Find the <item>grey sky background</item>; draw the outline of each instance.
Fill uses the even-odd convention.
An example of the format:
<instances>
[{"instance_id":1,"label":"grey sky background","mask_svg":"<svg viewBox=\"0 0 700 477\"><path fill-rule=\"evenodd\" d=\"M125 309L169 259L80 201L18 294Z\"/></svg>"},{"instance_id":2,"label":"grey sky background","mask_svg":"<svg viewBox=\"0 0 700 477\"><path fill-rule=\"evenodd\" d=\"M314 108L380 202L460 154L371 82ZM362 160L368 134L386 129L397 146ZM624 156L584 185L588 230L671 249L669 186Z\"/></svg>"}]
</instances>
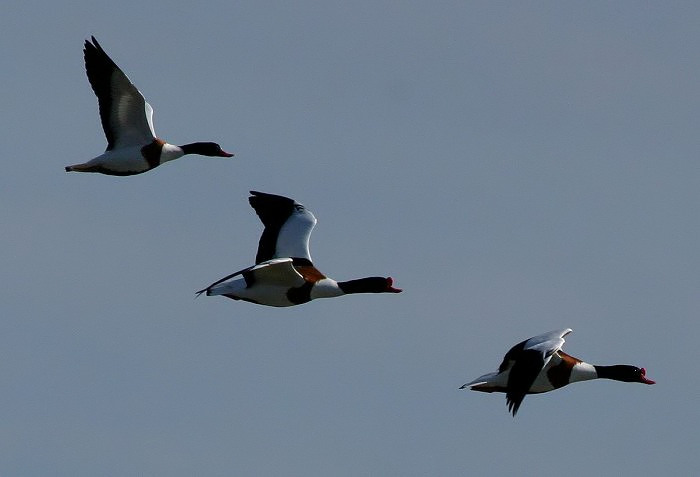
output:
<instances>
[{"instance_id":1,"label":"grey sky background","mask_svg":"<svg viewBox=\"0 0 700 477\"><path fill-rule=\"evenodd\" d=\"M700 5L693 2L207 2L125 2L6 2L1 18L3 173L0 177L2 331L0 335L0 475L561 475L698 475L698 395L699 148ZM287 309L261 307L215 297L194 299L195 290L252 263L262 227L246 199L250 188L290 196L309 207L319 220L310 242L318 268L336 280L390 274L404 294L341 297ZM98 155L105 147L95 99L83 71L82 44L92 34L153 105L156 133L174 144L211 139L237 155L232 160L189 156L139 176L123 178L63 173L63 167ZM504 395L458 391L460 385L496 368L508 348L522 339L562 326L574 328L564 350L591 363L644 365L655 387L598 380L527 398L515 420L507 413Z\"/></svg>"}]
</instances>

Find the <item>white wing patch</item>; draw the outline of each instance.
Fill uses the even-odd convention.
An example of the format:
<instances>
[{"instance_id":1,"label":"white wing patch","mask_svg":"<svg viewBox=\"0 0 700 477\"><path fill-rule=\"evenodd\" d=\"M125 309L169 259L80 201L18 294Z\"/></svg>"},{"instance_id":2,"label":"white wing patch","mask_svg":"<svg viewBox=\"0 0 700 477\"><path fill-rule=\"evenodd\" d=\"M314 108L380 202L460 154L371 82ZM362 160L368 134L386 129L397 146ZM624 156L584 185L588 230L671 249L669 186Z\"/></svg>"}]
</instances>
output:
<instances>
[{"instance_id":1,"label":"white wing patch","mask_svg":"<svg viewBox=\"0 0 700 477\"><path fill-rule=\"evenodd\" d=\"M296 210L287 220L280 229L277 240L275 252L275 257L292 257L305 258L312 262L309 247L309 239L312 231L317 222L315 216L309 211L299 204L295 204Z\"/></svg>"},{"instance_id":2,"label":"white wing patch","mask_svg":"<svg viewBox=\"0 0 700 477\"><path fill-rule=\"evenodd\" d=\"M529 339L525 345L524 350L535 350L542 353L545 366L547 365L554 354L561 349L565 342L564 337L573 331L569 328L545 333Z\"/></svg>"},{"instance_id":3,"label":"white wing patch","mask_svg":"<svg viewBox=\"0 0 700 477\"><path fill-rule=\"evenodd\" d=\"M155 134L152 121L153 109L145 100L143 96L138 90L121 71L114 71L111 80L111 85L113 102L110 117L110 123L115 143L113 148L118 148L138 145L143 146L154 140Z\"/></svg>"},{"instance_id":4,"label":"white wing patch","mask_svg":"<svg viewBox=\"0 0 700 477\"><path fill-rule=\"evenodd\" d=\"M557 330L542 334L531 338L525 343L524 350L537 350L542 352L546 355L550 355L560 349L563 345L565 343L564 336L568 335L572 330L568 328L567 329Z\"/></svg>"},{"instance_id":5,"label":"white wing patch","mask_svg":"<svg viewBox=\"0 0 700 477\"><path fill-rule=\"evenodd\" d=\"M156 136L153 123L153 109L149 103L145 101L145 112L148 125L149 128L152 136L155 138Z\"/></svg>"},{"instance_id":6,"label":"white wing patch","mask_svg":"<svg viewBox=\"0 0 700 477\"><path fill-rule=\"evenodd\" d=\"M208 287L209 295L222 295L232 293L240 297L261 300L269 298L267 295L271 293L273 297L279 294L283 297L287 288L301 286L304 282L303 278L295 269L290 258L283 259L273 259L248 268L230 276L226 280ZM250 289L243 276L243 274L251 273L255 281Z\"/></svg>"},{"instance_id":7,"label":"white wing patch","mask_svg":"<svg viewBox=\"0 0 700 477\"><path fill-rule=\"evenodd\" d=\"M303 277L298 273L294 267L290 258L284 259L275 259L261 263L248 270L253 273L256 281L259 285L280 285L290 287L297 287L303 285L304 281Z\"/></svg>"}]
</instances>

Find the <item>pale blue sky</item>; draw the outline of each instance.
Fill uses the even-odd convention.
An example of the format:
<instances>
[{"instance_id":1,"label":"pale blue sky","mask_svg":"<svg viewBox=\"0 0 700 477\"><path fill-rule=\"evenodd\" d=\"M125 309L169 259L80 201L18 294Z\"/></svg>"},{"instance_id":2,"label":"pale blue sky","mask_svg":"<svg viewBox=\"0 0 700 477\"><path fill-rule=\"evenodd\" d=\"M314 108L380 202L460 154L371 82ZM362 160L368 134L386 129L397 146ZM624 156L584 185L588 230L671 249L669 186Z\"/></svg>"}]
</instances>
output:
<instances>
[{"instance_id":1,"label":"pale blue sky","mask_svg":"<svg viewBox=\"0 0 700 477\"><path fill-rule=\"evenodd\" d=\"M0 475L61 475L340 475L691 475L700 473L697 365L700 186L699 149L700 5L693 2L207 2L122 2L8 2L1 17L3 172L0 181L2 331L0 335ZM342 297L287 309L260 307L215 297L194 299L194 291L253 262L261 225L246 200L250 189L291 196L308 207L320 220L310 241L316 266L335 279L391 274L404 294ZM188 157L134 178L65 173L62 167L97 156L105 147L95 100L83 70L82 43L93 34L153 105L156 133L175 144L212 139L237 155L231 160ZM656 386L601 381L574 385L549 394L527 397L516 419L508 415L504 397L457 390L462 384L497 367L507 348L524 338L562 327L574 328L564 350L591 363L644 365Z\"/></svg>"}]
</instances>

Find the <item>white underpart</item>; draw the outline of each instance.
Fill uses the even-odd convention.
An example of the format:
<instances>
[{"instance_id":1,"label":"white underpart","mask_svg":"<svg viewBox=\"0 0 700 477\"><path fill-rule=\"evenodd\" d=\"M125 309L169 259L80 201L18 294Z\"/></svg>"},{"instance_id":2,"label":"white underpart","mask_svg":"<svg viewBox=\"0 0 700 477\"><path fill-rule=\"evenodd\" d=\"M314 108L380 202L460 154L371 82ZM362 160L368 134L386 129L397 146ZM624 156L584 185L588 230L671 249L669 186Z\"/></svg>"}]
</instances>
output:
<instances>
[{"instance_id":1,"label":"white underpart","mask_svg":"<svg viewBox=\"0 0 700 477\"><path fill-rule=\"evenodd\" d=\"M150 166L141 153L142 146L131 146L110 150L92 159L83 165L88 167L97 166L102 166L114 171L141 171L146 169ZM163 145L160 160L161 163L173 160L183 156L182 148L167 143Z\"/></svg>"},{"instance_id":2,"label":"white underpart","mask_svg":"<svg viewBox=\"0 0 700 477\"><path fill-rule=\"evenodd\" d=\"M238 298L244 299L271 306L283 307L293 305L287 297L287 292L290 287L279 285L268 285L247 287L245 280L241 277L239 277L223 284L218 285L212 289L212 295L232 295Z\"/></svg>"},{"instance_id":3,"label":"white underpart","mask_svg":"<svg viewBox=\"0 0 700 477\"><path fill-rule=\"evenodd\" d=\"M141 153L142 146L130 146L117 149L110 150L92 159L83 165L88 167L99 166L105 167L111 170L118 171L140 171L148 168L147 162L143 157Z\"/></svg>"}]
</instances>

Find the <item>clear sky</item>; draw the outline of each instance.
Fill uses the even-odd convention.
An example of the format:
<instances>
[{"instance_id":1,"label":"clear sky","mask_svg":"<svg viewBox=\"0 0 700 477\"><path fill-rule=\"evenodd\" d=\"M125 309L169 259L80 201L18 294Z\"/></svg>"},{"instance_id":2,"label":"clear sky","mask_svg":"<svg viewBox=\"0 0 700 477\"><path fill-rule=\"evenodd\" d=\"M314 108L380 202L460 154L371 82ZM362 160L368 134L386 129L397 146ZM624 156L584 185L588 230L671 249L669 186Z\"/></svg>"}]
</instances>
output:
<instances>
[{"instance_id":1,"label":"clear sky","mask_svg":"<svg viewBox=\"0 0 700 477\"><path fill-rule=\"evenodd\" d=\"M423 475L700 475L698 416L699 205L700 5L696 2L415 2L381 1L57 2L10 1L0 15L3 172L0 178L2 313L0 340L0 475L208 475L400 476ZM250 189L291 196L308 207L319 219L310 243L317 267L336 280L390 274L404 294L349 296L281 310L193 294L212 281L253 263L261 225L246 200ZM187 157L140 176L123 178L64 172L63 167L97 156L105 147L95 99L84 73L82 43L93 34L154 106L156 133L175 144L211 139L237 155L232 159ZM644 365L656 386L597 380L526 398L516 419L507 413L504 396L457 390L462 384L497 367L508 347L532 335L571 326L565 351L592 363Z\"/></svg>"}]
</instances>

